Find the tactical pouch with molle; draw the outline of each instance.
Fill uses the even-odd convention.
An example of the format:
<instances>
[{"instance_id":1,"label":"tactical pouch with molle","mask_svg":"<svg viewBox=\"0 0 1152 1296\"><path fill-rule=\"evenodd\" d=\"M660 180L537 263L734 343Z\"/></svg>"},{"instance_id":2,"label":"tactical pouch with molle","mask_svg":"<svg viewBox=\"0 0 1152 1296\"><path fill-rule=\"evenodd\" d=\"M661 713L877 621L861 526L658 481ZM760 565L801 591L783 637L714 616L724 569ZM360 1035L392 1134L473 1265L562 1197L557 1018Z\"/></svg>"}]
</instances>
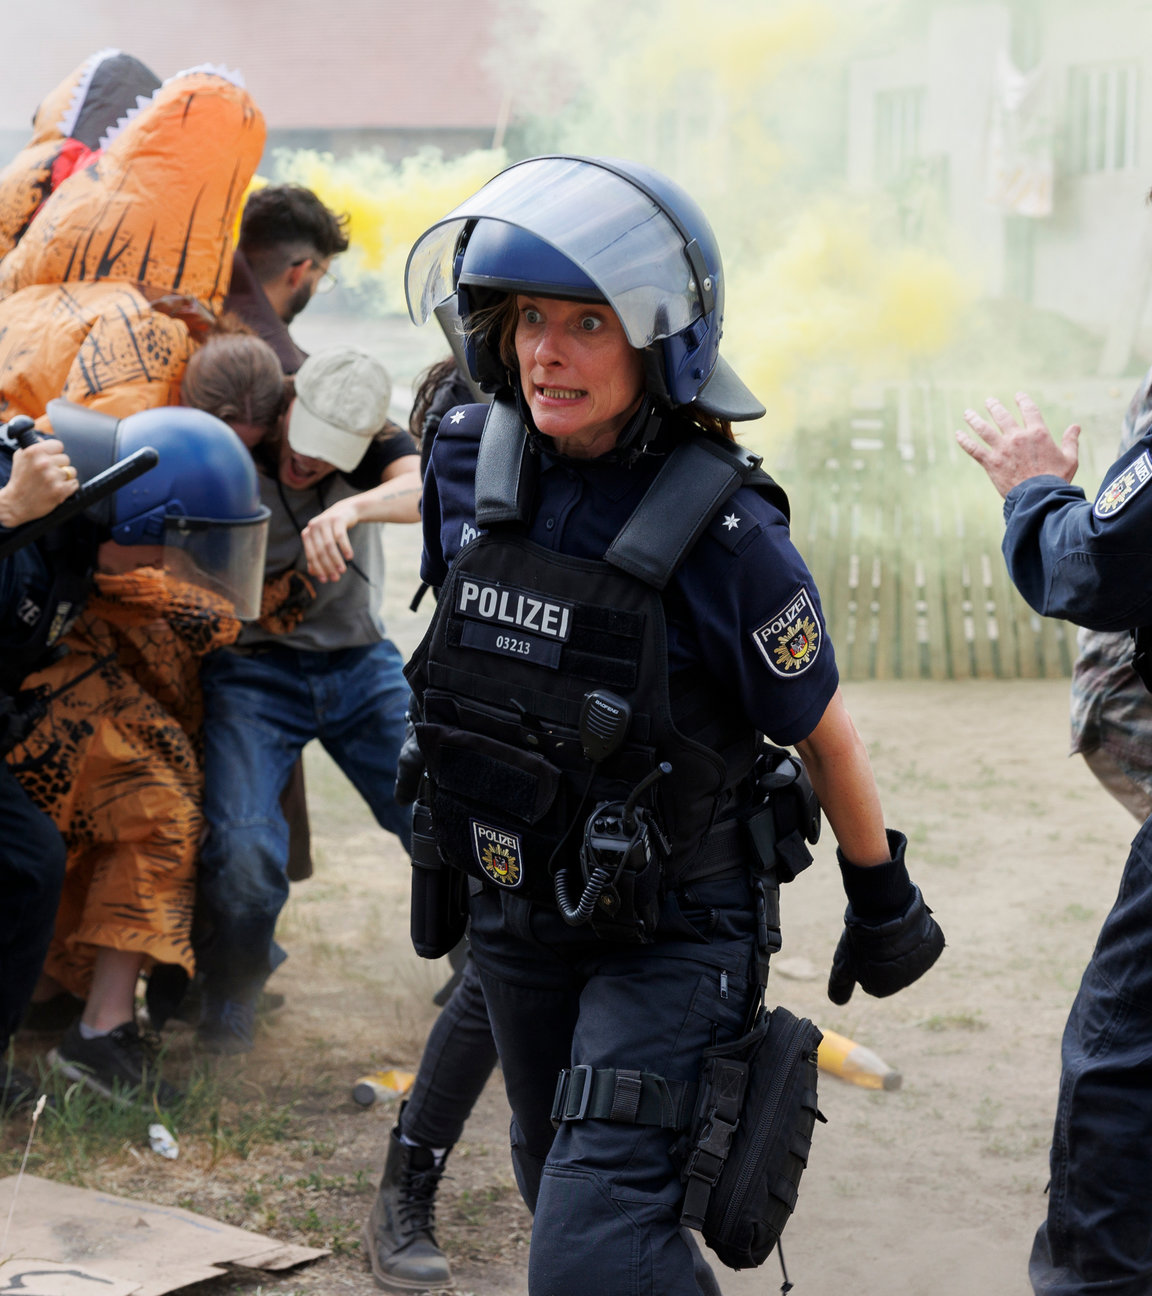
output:
<instances>
[{"instance_id":1,"label":"tactical pouch with molle","mask_svg":"<svg viewBox=\"0 0 1152 1296\"><path fill-rule=\"evenodd\" d=\"M434 834L430 809L424 800L417 800L414 805L412 831L411 937L416 953L423 958L436 959L448 954L464 936L468 915L468 879L465 873L448 865L441 857Z\"/></svg>"},{"instance_id":2,"label":"tactical pouch with molle","mask_svg":"<svg viewBox=\"0 0 1152 1296\"><path fill-rule=\"evenodd\" d=\"M797 1018L781 1006L770 1012L762 1011L753 1029L739 1041L705 1050L694 1120L689 1128L681 1177L686 1186L680 1224L700 1231L706 1243L726 1266L737 1269L759 1266L771 1254L795 1206L799 1181L807 1162L815 1121L824 1119L817 1110L817 1050L822 1034L810 1020Z\"/></svg>"}]
</instances>

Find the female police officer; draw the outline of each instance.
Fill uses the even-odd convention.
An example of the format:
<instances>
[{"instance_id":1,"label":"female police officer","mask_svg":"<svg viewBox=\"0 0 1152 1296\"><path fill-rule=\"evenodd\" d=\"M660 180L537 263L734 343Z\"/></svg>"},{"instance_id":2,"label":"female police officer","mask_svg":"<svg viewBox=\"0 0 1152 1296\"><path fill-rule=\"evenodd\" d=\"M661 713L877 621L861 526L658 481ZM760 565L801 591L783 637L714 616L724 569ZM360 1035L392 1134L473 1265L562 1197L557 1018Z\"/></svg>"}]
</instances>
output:
<instances>
[{"instance_id":1,"label":"female police officer","mask_svg":"<svg viewBox=\"0 0 1152 1296\"><path fill-rule=\"evenodd\" d=\"M764 410L718 354L725 286L713 233L694 201L662 175L630 162L552 156L513 165L421 237L408 260L409 305L418 323L455 291L473 376L497 396L492 406L459 406L440 423L424 490L424 578L440 591L435 619L408 672L423 718L417 726L438 856L469 875L471 935L513 1111L513 1158L522 1193L535 1214L529 1285L534 1294L715 1291L679 1224L680 1179L670 1153L678 1122L658 1096L681 1095L698 1076L703 1049L741 1035L758 992L755 857L741 823L757 807L756 758L762 735L798 748L837 839L849 908L829 990L842 1003L857 981L870 993L894 993L938 958L944 939L904 869L904 837L885 829L868 757L844 706L813 580L789 539L783 494L731 440L730 420L760 417Z\"/></svg>"}]
</instances>

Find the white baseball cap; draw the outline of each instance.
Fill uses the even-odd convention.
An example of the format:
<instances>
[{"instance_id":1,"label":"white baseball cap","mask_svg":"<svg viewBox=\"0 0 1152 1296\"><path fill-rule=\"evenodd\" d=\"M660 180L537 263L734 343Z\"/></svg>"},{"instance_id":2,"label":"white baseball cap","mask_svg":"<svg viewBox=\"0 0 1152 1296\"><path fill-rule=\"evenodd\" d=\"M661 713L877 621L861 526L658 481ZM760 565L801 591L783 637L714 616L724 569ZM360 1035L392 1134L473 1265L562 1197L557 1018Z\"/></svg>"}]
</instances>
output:
<instances>
[{"instance_id":1,"label":"white baseball cap","mask_svg":"<svg viewBox=\"0 0 1152 1296\"><path fill-rule=\"evenodd\" d=\"M287 423L290 448L300 455L320 459L347 473L357 468L373 437L384 428L390 406L392 385L388 372L374 357L353 347L335 346L318 351L307 358L295 375L295 397Z\"/></svg>"}]
</instances>

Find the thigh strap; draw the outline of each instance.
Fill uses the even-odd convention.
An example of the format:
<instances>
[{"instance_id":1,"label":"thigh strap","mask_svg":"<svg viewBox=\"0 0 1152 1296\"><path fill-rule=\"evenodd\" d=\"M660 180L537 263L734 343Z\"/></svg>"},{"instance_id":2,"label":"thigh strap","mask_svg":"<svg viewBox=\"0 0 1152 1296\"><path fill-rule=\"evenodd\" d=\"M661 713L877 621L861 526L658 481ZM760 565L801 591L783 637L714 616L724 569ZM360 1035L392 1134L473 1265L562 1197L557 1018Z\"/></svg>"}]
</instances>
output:
<instances>
[{"instance_id":1,"label":"thigh strap","mask_svg":"<svg viewBox=\"0 0 1152 1296\"><path fill-rule=\"evenodd\" d=\"M671 1080L653 1073L617 1068L594 1069L585 1063L560 1071L551 1116L554 1129L564 1122L592 1119L673 1129L686 1128L691 1122L698 1087L696 1083Z\"/></svg>"}]
</instances>

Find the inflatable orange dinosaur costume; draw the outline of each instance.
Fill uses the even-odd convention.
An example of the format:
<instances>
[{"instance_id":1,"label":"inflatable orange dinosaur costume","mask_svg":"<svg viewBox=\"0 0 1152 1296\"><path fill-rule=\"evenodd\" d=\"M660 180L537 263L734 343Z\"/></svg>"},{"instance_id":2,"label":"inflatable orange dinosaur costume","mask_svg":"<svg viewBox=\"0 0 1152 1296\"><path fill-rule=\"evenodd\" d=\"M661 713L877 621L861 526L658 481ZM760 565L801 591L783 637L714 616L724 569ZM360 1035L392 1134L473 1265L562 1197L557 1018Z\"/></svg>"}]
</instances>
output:
<instances>
[{"instance_id":1,"label":"inflatable orange dinosaur costume","mask_svg":"<svg viewBox=\"0 0 1152 1296\"><path fill-rule=\"evenodd\" d=\"M0 263L0 419L26 413L46 428L45 406L57 396L121 418L144 408L177 403L185 363L220 308L230 277L233 228L265 141L263 118L240 83L221 69L204 67L173 76L151 98L128 107L98 153L56 186L28 223L26 205L40 192L52 147L68 148L68 140L42 139L23 154L29 180L21 186L11 166L0 178L0 237L16 244ZM125 950L193 970L189 935L202 784L195 739L200 721L197 657L236 636L239 624L191 601L152 569L99 575L86 612L67 639L69 655L25 682L57 693L47 717L8 760L38 805L53 817L69 845L68 876L46 972L73 994L87 996L98 948ZM83 83L82 67L47 99L36 116L59 125L58 104L73 102Z\"/></svg>"},{"instance_id":2,"label":"inflatable orange dinosaur costume","mask_svg":"<svg viewBox=\"0 0 1152 1296\"><path fill-rule=\"evenodd\" d=\"M41 103L34 114L32 139L0 173L0 258L5 255L19 242L41 205L59 184L103 146L104 138L130 110L147 101L161 82L142 62L116 49L105 49L90 57L70 74Z\"/></svg>"}]
</instances>

